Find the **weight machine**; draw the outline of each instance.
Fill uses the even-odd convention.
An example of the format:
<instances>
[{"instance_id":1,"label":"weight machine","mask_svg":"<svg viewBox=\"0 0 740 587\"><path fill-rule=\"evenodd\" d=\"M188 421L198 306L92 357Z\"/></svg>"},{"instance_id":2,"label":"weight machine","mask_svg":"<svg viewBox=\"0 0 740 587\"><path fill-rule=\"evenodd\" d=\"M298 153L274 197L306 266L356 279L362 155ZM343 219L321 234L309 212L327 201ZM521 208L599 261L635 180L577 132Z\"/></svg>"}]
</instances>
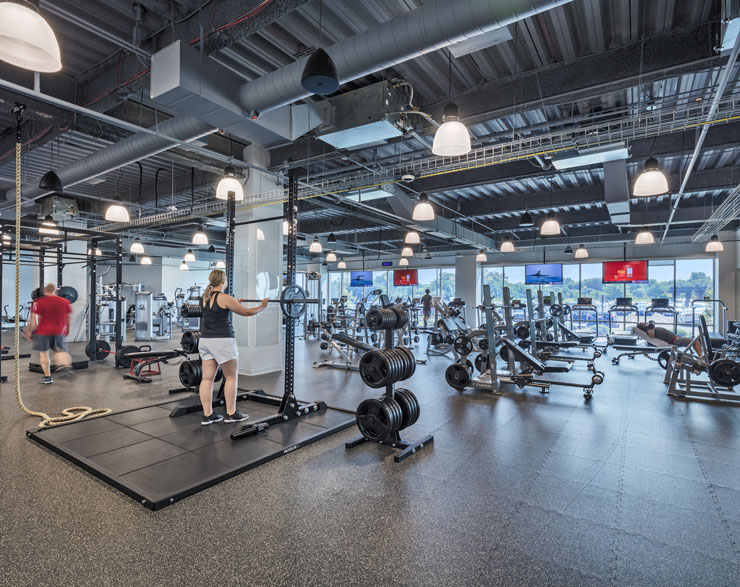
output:
<instances>
[{"instance_id":1,"label":"weight machine","mask_svg":"<svg viewBox=\"0 0 740 587\"><path fill-rule=\"evenodd\" d=\"M720 316L719 318L715 317L714 324L720 330L710 333L711 338L725 338L726 315L727 308L723 301L718 299L712 299L704 298L700 300L696 299L691 301L692 315L692 337L695 336L696 326L696 305L699 303L710 303L715 305L719 310Z\"/></svg>"},{"instance_id":2,"label":"weight machine","mask_svg":"<svg viewBox=\"0 0 740 587\"><path fill-rule=\"evenodd\" d=\"M136 320L135 341L152 341L171 340L172 334L173 302L168 302L167 297L162 293L155 295L147 291L140 291L135 294Z\"/></svg>"}]
</instances>

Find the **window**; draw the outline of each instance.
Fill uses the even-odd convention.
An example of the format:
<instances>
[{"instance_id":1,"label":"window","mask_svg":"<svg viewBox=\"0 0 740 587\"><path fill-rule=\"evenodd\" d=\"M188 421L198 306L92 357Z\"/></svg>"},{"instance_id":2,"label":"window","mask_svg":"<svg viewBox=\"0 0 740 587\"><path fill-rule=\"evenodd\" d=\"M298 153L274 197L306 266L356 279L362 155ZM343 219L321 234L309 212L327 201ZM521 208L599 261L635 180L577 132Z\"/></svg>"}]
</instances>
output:
<instances>
[{"instance_id":1,"label":"window","mask_svg":"<svg viewBox=\"0 0 740 587\"><path fill-rule=\"evenodd\" d=\"M329 294L328 298L330 303L332 303L340 297L341 287L342 273L338 272L330 272L328 281L329 287Z\"/></svg>"},{"instance_id":2,"label":"window","mask_svg":"<svg viewBox=\"0 0 740 587\"><path fill-rule=\"evenodd\" d=\"M381 289L383 294L387 293L388 289L388 271L385 270L381 271L373 271L373 289Z\"/></svg>"},{"instance_id":3,"label":"window","mask_svg":"<svg viewBox=\"0 0 740 587\"><path fill-rule=\"evenodd\" d=\"M434 297L439 295L439 270L435 268L436 269L418 269L418 285L414 289L414 297L421 298L424 294L426 289L430 289L430 294Z\"/></svg>"},{"instance_id":4,"label":"window","mask_svg":"<svg viewBox=\"0 0 740 587\"><path fill-rule=\"evenodd\" d=\"M676 302L676 309L679 313L679 334L687 336L695 334L695 326L692 311L697 325L700 320L700 315L704 315L710 330L714 331L719 329L715 323L715 317L717 310L717 303L703 301L707 299L711 300L716 297L714 291L714 259L709 258L705 259L682 259L676 260L675 280Z\"/></svg>"},{"instance_id":5,"label":"window","mask_svg":"<svg viewBox=\"0 0 740 587\"><path fill-rule=\"evenodd\" d=\"M667 298L670 306L674 307L674 260L670 259L649 261L648 270L648 276L649 282L645 284L626 284L626 295L633 298L633 302L642 312L643 319L652 320L657 324L674 331L674 315L669 313L661 313L653 311L645 317L646 308L652 305L652 300L658 298Z\"/></svg>"},{"instance_id":6,"label":"window","mask_svg":"<svg viewBox=\"0 0 740 587\"><path fill-rule=\"evenodd\" d=\"M442 298L442 301L447 302L452 301L455 297L455 268L443 268L440 272L440 294Z\"/></svg>"},{"instance_id":7,"label":"window","mask_svg":"<svg viewBox=\"0 0 740 587\"><path fill-rule=\"evenodd\" d=\"M502 299L502 291L504 280L504 271L503 267L482 267L482 284L486 284L490 286L491 295L494 301L500 303ZM481 295L480 299L482 300L483 296Z\"/></svg>"},{"instance_id":8,"label":"window","mask_svg":"<svg viewBox=\"0 0 740 587\"><path fill-rule=\"evenodd\" d=\"M542 290L544 295L548 295L553 294L552 303L558 303L558 294L562 294L563 303L574 303L579 296L580 278L579 264L563 264L562 269L563 284L542 285Z\"/></svg>"}]
</instances>

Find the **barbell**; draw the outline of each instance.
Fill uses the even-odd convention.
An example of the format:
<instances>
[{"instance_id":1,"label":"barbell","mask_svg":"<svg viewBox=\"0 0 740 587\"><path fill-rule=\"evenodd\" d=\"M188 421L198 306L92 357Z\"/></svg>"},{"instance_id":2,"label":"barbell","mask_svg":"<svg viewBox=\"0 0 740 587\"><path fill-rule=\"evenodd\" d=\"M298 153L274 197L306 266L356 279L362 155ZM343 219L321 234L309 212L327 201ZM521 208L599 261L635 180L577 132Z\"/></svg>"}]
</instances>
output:
<instances>
[{"instance_id":1,"label":"barbell","mask_svg":"<svg viewBox=\"0 0 740 587\"><path fill-rule=\"evenodd\" d=\"M309 299L304 289L301 286L293 284L284 288L280 295L280 299L268 299L268 303L276 303L280 304L281 310L287 318L295 319L299 318L305 313L307 304L319 304L319 299ZM202 307L198 304L183 304L180 310L181 316L185 318L198 318L202 316ZM253 303L262 303L261 299L240 299L240 302Z\"/></svg>"}]
</instances>

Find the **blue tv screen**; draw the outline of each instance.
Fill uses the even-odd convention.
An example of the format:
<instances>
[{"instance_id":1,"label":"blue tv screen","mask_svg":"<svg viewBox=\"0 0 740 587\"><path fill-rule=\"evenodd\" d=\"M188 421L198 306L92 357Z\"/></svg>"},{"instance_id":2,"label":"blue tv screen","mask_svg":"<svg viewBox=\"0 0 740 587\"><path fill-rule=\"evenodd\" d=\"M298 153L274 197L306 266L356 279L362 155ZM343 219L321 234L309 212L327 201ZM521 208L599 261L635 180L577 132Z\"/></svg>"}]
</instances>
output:
<instances>
[{"instance_id":1,"label":"blue tv screen","mask_svg":"<svg viewBox=\"0 0 740 587\"><path fill-rule=\"evenodd\" d=\"M351 271L351 276L350 287L371 287L373 283L372 278L372 271Z\"/></svg>"},{"instance_id":2,"label":"blue tv screen","mask_svg":"<svg viewBox=\"0 0 740 587\"><path fill-rule=\"evenodd\" d=\"M563 282L562 275L562 264L536 264L525 266L525 284L531 285L542 284L560 284Z\"/></svg>"}]
</instances>

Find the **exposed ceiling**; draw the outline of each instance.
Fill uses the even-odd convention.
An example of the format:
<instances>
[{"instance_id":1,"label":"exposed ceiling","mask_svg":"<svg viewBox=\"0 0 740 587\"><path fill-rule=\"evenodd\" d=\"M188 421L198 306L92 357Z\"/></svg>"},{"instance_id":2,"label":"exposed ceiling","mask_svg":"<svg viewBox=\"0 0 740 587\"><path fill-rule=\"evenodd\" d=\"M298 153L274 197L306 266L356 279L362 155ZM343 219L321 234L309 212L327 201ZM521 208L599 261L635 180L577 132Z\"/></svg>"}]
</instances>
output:
<instances>
[{"instance_id":1,"label":"exposed ceiling","mask_svg":"<svg viewBox=\"0 0 740 587\"><path fill-rule=\"evenodd\" d=\"M360 204L347 199L348 188L384 183L409 197L426 190L440 215L456 226L497 242L509 235L523 246L543 246L536 228L519 228L519 217L528 209L537 223L550 211L560 220L564 233L549 243L631 240L640 225L665 229L673 202L679 204L666 238L688 240L740 183L740 95L738 66L733 67L713 123L682 195L676 197L728 56L713 49L721 43L722 2L699 0L693 2L576 0L508 26L501 42L450 60L448 49L440 49L341 86L342 94L385 80L403 81L413 86L413 106L439 120L450 91L470 131L474 149L470 156L453 160L434 158L429 148L437 126L417 115L404 135L380 145L354 150L337 150L317 138L317 131L270 148L272 172L298 169L304 181L299 217L299 231L308 237L336 235L340 251L396 255L410 223L387 198ZM428 4L419 0L323 0L258 1L144 0L139 25L131 1L41 0L41 11L58 34L64 66L62 73L41 76L42 92L147 128L178 113L149 99L149 56L178 39L194 46L247 82L288 65L320 45L329 46ZM89 226L100 226L107 201L117 196L130 203L134 217L167 212L167 205L183 209L211 201L225 155L241 159L244 140L215 133L202 142L206 150L197 153L174 147L136 163L69 188ZM28 114L24 127L24 181L33 184L48 170L79 160L132 134L128 131L26 96ZM605 175L601 163L559 171L550 160L579 148L622 141L631 149L626 168L630 186L649 155L657 156L671 186L669 195L630 201L631 222L614 224L604 197ZM0 87L0 191L14 187L14 120L7 112L18 96ZM212 243L223 244L223 229L216 214L171 221L164 232L148 227L141 235L182 247L199 223L211 222ZM423 235L423 244L433 255L475 249L445 235ZM32 88L33 76L0 62L0 79ZM417 177L411 184L399 181L404 169ZM453 75L448 89L448 63ZM724 228L736 229L735 219Z\"/></svg>"}]
</instances>

